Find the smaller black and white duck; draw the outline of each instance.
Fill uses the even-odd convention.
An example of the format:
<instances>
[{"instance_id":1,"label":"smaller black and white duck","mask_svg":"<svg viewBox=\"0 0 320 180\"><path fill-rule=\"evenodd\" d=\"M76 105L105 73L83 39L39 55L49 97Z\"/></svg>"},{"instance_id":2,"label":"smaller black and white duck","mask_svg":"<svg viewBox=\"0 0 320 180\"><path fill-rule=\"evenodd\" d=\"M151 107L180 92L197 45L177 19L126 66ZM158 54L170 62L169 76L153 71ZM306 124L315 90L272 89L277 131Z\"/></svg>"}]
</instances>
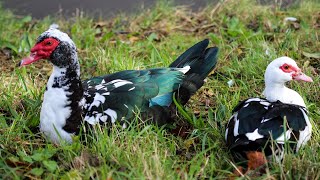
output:
<instances>
[{"instance_id":1,"label":"smaller black and white duck","mask_svg":"<svg viewBox=\"0 0 320 180\"><path fill-rule=\"evenodd\" d=\"M251 156L257 157L256 154L249 155L248 153L257 152L255 151L262 152L267 156L271 156L273 151L276 153L278 158L281 159L283 154L283 149L285 142L290 142L290 147L297 151L310 139L312 127L308 117L308 114L304 100L297 92L285 86L285 83L292 80L312 82L311 78L303 73L294 60L288 57L281 57L272 61L268 66L265 72L265 88L263 94L266 98L250 98L241 102L234 108L232 117L230 119L226 127L225 138L228 147L238 160L248 159ZM272 141L276 144L272 150Z\"/></svg>"},{"instance_id":2,"label":"smaller black and white duck","mask_svg":"<svg viewBox=\"0 0 320 180\"><path fill-rule=\"evenodd\" d=\"M78 134L83 124L88 125L104 124L109 125L113 124L117 122L125 128L128 122L133 119L135 110L137 108L145 120L152 119L151 121L161 125L171 121L175 114L175 109L172 97L174 93L181 104L185 104L189 99L203 84L206 77L213 69L217 62L218 47L207 48L209 41L206 39L196 44L190 48L180 56L167 68L160 68L141 70L128 70L93 78L83 81L80 78L80 65L78 59L76 46L68 35L53 26L39 36L35 45L31 50L30 56L25 58L20 62L20 66L28 65L42 59L48 59L53 65L53 71L48 81L44 95L40 116L40 130L55 143L59 143L62 140L71 143L73 134Z\"/></svg>"}]
</instances>

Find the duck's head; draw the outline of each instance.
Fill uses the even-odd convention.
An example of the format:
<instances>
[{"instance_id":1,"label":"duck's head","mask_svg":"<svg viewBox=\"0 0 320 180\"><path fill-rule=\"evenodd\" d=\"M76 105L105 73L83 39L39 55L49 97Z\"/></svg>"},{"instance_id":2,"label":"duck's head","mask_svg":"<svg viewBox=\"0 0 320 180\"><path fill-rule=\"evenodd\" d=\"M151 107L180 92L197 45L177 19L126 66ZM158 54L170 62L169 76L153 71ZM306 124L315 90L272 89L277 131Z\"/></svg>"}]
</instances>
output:
<instances>
[{"instance_id":1,"label":"duck's head","mask_svg":"<svg viewBox=\"0 0 320 180\"><path fill-rule=\"evenodd\" d=\"M268 66L265 73L265 81L266 85L271 84L278 84L282 85L289 81L294 80L304 81L309 82L313 82L312 78L304 74L293 59L284 56L276 59L271 62Z\"/></svg>"},{"instance_id":2,"label":"duck's head","mask_svg":"<svg viewBox=\"0 0 320 180\"><path fill-rule=\"evenodd\" d=\"M18 65L21 66L27 65L42 59L46 59L50 61L54 65L61 68L70 66L70 65L74 64L77 59L76 47L74 43L69 36L65 33L59 30L55 27L50 27L47 31L43 32L37 39L36 43L32 49L31 48L30 56L23 59Z\"/></svg>"}]
</instances>

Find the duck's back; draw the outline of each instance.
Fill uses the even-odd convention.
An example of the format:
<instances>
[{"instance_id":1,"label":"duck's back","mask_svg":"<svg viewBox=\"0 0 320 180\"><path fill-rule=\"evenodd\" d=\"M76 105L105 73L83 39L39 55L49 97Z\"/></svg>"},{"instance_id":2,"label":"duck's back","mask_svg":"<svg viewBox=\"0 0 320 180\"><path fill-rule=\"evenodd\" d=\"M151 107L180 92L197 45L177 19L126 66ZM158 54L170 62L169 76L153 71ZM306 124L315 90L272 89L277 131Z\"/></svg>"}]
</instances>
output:
<instances>
[{"instance_id":1,"label":"duck's back","mask_svg":"<svg viewBox=\"0 0 320 180\"><path fill-rule=\"evenodd\" d=\"M288 140L295 143L290 144L294 149L298 149L303 142L308 138L304 130L308 131L309 120L308 120L306 108L301 106L283 103L279 101L273 102L269 102L268 100L260 98L250 98L239 103L233 111L233 115L228 122L226 129L226 141L229 148L235 153L240 152L242 157L245 157L244 152L251 151L265 151L266 155L272 155L272 150L270 144L273 140L279 145L281 151L285 141Z\"/></svg>"}]
</instances>

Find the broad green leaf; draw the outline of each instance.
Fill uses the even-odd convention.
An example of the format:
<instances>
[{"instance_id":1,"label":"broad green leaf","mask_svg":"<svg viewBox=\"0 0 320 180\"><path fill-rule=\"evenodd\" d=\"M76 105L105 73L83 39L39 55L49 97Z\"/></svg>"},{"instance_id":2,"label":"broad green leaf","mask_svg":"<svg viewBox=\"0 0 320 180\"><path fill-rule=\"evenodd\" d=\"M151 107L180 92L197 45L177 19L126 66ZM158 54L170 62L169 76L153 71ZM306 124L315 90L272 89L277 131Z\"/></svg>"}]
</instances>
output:
<instances>
[{"instance_id":1,"label":"broad green leaf","mask_svg":"<svg viewBox=\"0 0 320 180\"><path fill-rule=\"evenodd\" d=\"M40 161L44 160L43 154L39 152L34 154L31 156L32 159L36 161Z\"/></svg>"},{"instance_id":2,"label":"broad green leaf","mask_svg":"<svg viewBox=\"0 0 320 180\"><path fill-rule=\"evenodd\" d=\"M56 161L48 160L49 161L46 160L44 161L43 162L44 166L50 171L52 172L56 170L58 165L57 165Z\"/></svg>"},{"instance_id":3,"label":"broad green leaf","mask_svg":"<svg viewBox=\"0 0 320 180\"><path fill-rule=\"evenodd\" d=\"M22 160L26 162L33 163L33 161L31 157L26 154L22 151L18 151L18 155L20 156Z\"/></svg>"},{"instance_id":4,"label":"broad green leaf","mask_svg":"<svg viewBox=\"0 0 320 180\"><path fill-rule=\"evenodd\" d=\"M32 174L36 176L41 176L43 174L44 170L41 168L34 168L29 172Z\"/></svg>"}]
</instances>

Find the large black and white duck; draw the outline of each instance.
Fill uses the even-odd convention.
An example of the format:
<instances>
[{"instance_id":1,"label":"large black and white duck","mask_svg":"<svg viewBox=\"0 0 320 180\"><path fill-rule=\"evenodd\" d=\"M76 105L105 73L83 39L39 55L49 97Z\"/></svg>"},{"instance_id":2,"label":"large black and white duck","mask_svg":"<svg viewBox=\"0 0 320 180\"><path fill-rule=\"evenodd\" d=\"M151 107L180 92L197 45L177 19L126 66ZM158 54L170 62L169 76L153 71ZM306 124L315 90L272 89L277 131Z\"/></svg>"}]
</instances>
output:
<instances>
[{"instance_id":1,"label":"large black and white duck","mask_svg":"<svg viewBox=\"0 0 320 180\"><path fill-rule=\"evenodd\" d=\"M82 123L92 125L99 124L112 124L116 122L126 128L128 122L134 117L134 110L139 109L139 111L146 119L151 117L152 121L161 125L171 120L174 113L173 93L176 93L177 98L181 104L185 104L189 99L203 84L206 77L213 69L217 62L218 47L207 48L209 41L204 40L196 44L190 48L179 57L167 68L161 68L141 70L128 70L93 78L83 81L80 78L80 68L76 46L69 36L65 33L51 26L47 31L43 32L38 38L35 45L31 50L30 56L25 58L20 62L20 66L27 65L42 59L48 59L53 65L53 71L48 81L44 95L40 116L40 130L55 143L59 143L62 140L72 143L72 135L79 133Z\"/></svg>"},{"instance_id":2,"label":"large black and white duck","mask_svg":"<svg viewBox=\"0 0 320 180\"><path fill-rule=\"evenodd\" d=\"M283 149L285 142L289 142L294 151L297 151L310 139L312 127L308 117L308 114L304 100L297 92L285 86L285 83L292 80L299 80L308 82L312 82L312 79L303 73L294 60L288 57L281 57L272 61L268 66L265 72L265 88L263 93L266 98L250 98L241 102L234 108L232 117L230 119L226 127L225 138L228 147L238 160L241 159L247 159L248 152L263 151L267 157L268 156L272 155L273 150L276 153L277 157L281 159L283 154ZM272 144L275 145L273 149Z\"/></svg>"}]
</instances>

